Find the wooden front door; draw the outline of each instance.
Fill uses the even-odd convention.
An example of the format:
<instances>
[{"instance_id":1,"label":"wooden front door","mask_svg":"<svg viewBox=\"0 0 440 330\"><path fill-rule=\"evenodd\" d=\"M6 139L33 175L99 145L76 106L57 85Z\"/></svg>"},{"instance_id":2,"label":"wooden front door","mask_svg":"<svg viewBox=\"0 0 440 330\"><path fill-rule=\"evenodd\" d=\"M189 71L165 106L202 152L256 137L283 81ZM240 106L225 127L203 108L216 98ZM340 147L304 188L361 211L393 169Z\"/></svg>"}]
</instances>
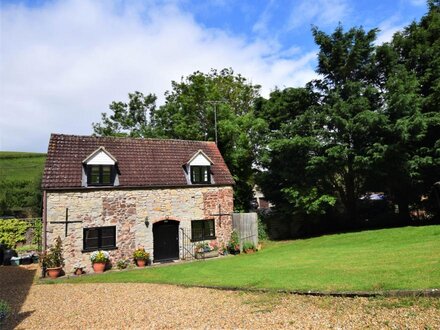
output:
<instances>
[{"instance_id":1,"label":"wooden front door","mask_svg":"<svg viewBox=\"0 0 440 330\"><path fill-rule=\"evenodd\" d=\"M153 226L154 253L154 262L161 261L165 261L179 259L179 237L178 233L179 223L178 221L169 220L166 220L155 223Z\"/></svg>"}]
</instances>

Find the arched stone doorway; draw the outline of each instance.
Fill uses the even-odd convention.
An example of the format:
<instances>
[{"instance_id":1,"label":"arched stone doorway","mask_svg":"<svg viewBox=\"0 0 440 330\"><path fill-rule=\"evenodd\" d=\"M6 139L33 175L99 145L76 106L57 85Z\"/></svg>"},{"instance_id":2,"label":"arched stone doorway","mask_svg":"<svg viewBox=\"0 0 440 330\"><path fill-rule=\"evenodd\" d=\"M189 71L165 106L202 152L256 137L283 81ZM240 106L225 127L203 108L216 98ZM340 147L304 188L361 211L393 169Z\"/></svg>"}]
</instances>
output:
<instances>
[{"instance_id":1,"label":"arched stone doorway","mask_svg":"<svg viewBox=\"0 0 440 330\"><path fill-rule=\"evenodd\" d=\"M153 224L153 243L154 253L154 262L163 261L167 261L172 260L179 259L179 222L174 220L162 220L164 221L157 222Z\"/></svg>"}]
</instances>

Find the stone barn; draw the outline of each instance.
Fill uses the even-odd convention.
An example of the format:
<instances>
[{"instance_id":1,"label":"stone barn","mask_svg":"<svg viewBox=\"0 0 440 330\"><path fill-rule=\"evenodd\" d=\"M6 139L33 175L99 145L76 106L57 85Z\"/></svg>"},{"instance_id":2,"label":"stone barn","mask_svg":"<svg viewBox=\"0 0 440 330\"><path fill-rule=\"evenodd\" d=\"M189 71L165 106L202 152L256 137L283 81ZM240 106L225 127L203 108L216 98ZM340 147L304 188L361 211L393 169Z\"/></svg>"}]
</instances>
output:
<instances>
[{"instance_id":1,"label":"stone barn","mask_svg":"<svg viewBox=\"0 0 440 330\"><path fill-rule=\"evenodd\" d=\"M155 263L186 258L191 245L184 242L216 241L219 246L228 242L232 230L233 194L234 181L215 143L196 141L80 136L51 134L42 184L44 209L43 214L44 221L43 236L45 248L59 235L62 240L67 273L71 272L75 264L82 264L91 270L90 253L99 249L109 251L113 266L118 260L131 258L134 250L140 246L144 247Z\"/></svg>"}]
</instances>

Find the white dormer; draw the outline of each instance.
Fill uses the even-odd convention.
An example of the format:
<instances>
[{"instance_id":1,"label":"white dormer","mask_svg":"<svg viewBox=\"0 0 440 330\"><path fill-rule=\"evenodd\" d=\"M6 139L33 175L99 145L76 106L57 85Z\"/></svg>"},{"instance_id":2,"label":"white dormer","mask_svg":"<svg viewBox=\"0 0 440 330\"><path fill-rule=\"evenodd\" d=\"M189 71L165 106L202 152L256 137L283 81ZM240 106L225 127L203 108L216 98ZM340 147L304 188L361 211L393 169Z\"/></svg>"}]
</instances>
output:
<instances>
[{"instance_id":1,"label":"white dormer","mask_svg":"<svg viewBox=\"0 0 440 330\"><path fill-rule=\"evenodd\" d=\"M101 146L87 157L87 158L83 160L83 171L82 186L115 186L119 185L119 182L117 170L117 161L105 148Z\"/></svg>"},{"instance_id":2,"label":"white dormer","mask_svg":"<svg viewBox=\"0 0 440 330\"><path fill-rule=\"evenodd\" d=\"M186 167L187 179L189 184L209 184L213 183L213 178L211 172L211 166L213 163L209 157L201 150L200 150L195 153L185 165Z\"/></svg>"}]
</instances>

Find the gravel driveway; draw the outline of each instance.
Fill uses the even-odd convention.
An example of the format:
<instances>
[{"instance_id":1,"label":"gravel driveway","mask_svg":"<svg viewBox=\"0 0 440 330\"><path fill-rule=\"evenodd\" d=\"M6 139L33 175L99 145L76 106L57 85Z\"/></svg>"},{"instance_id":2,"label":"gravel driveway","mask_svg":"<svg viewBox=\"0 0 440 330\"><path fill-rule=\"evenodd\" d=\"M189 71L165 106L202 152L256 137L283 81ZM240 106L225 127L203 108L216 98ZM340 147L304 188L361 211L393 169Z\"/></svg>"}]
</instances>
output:
<instances>
[{"instance_id":1,"label":"gravel driveway","mask_svg":"<svg viewBox=\"0 0 440 330\"><path fill-rule=\"evenodd\" d=\"M319 329L326 328L349 329L381 328L404 329L440 329L440 301L434 298L416 300L349 298L316 297L281 294L261 294L194 288L185 288L167 285L143 284L80 284L32 285L32 280L36 273L35 268L13 267L0 267L0 298L6 300L13 306L14 312L4 325L4 329L100 329L151 328L162 329L191 328L216 329L220 328L271 329L287 328L298 329Z\"/></svg>"}]
</instances>

